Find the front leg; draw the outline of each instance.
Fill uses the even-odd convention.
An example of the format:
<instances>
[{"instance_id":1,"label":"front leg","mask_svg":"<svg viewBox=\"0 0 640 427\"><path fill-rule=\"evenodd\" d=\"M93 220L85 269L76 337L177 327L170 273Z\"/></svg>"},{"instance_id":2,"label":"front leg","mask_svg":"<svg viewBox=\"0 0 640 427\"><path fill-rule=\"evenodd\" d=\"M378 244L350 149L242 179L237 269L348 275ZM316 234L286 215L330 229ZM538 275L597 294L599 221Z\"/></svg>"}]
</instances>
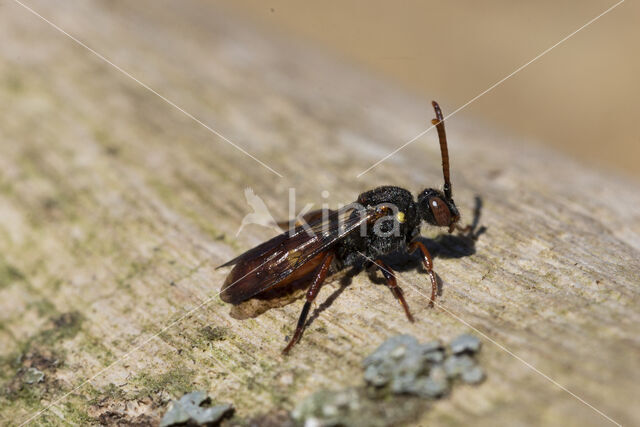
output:
<instances>
[{"instance_id":1,"label":"front leg","mask_svg":"<svg viewBox=\"0 0 640 427\"><path fill-rule=\"evenodd\" d=\"M431 299L430 297L429 307L433 307L436 298L437 290L437 281L435 273L433 270L433 264L431 256L424 244L418 241L414 241L410 243L408 250L410 254L418 250L420 251L422 261L425 268L430 277L432 288Z\"/></svg>"}]
</instances>

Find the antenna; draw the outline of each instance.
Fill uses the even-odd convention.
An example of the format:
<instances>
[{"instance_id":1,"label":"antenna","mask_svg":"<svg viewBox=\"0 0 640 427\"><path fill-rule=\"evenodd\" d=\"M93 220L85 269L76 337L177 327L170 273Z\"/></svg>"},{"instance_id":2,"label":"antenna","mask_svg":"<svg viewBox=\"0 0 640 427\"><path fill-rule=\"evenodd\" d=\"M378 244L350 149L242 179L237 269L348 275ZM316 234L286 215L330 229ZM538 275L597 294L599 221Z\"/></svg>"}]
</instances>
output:
<instances>
[{"instance_id":1,"label":"antenna","mask_svg":"<svg viewBox=\"0 0 640 427\"><path fill-rule=\"evenodd\" d=\"M449 166L449 160L446 135L444 124L444 119L440 107L436 101L431 101L436 115L436 119L432 119L432 124L436 126L437 131L439 138L441 152L444 182L444 194L447 199L451 199L452 195Z\"/></svg>"}]
</instances>

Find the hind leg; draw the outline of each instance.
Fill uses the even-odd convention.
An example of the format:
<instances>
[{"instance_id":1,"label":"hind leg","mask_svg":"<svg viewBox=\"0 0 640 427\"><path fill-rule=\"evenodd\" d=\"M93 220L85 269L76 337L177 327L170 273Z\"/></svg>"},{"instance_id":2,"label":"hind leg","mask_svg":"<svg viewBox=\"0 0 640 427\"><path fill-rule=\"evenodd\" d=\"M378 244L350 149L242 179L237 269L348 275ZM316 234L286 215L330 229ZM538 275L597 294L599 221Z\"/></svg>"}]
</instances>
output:
<instances>
[{"instance_id":1,"label":"hind leg","mask_svg":"<svg viewBox=\"0 0 640 427\"><path fill-rule=\"evenodd\" d=\"M320 289L327 275L335 254L332 252L328 252L325 256L317 271L313 281L307 292L306 300L299 318L295 332L291 339L282 352L286 355L291 349L300 339L302 335L309 312L310 308Z\"/></svg>"}]
</instances>

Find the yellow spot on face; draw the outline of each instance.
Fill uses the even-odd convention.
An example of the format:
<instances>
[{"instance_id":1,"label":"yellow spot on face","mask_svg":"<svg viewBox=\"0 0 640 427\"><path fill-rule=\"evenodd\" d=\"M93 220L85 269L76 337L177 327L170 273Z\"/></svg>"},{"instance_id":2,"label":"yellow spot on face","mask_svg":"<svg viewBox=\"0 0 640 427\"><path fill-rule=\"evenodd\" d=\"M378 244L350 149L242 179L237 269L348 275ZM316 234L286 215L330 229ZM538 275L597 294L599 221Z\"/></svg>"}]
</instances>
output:
<instances>
[{"instance_id":1,"label":"yellow spot on face","mask_svg":"<svg viewBox=\"0 0 640 427\"><path fill-rule=\"evenodd\" d=\"M405 215L404 212L398 212L397 215L397 219L399 223L404 223L405 219Z\"/></svg>"}]
</instances>

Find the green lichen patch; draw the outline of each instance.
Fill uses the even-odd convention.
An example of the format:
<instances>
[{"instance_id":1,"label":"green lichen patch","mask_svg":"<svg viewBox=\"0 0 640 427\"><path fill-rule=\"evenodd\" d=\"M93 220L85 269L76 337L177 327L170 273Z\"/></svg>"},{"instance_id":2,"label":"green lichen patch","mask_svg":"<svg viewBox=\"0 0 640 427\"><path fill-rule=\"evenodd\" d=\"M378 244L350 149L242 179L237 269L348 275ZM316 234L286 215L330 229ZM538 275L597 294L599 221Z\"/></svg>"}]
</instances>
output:
<instances>
[{"instance_id":1,"label":"green lichen patch","mask_svg":"<svg viewBox=\"0 0 640 427\"><path fill-rule=\"evenodd\" d=\"M342 390L322 390L313 394L298 404L291 415L299 423L309 422L310 424L314 422L318 425L346 425L356 427L384 427L406 423L418 417L429 405L427 401L404 396L396 396L384 400L372 399L365 388L349 388Z\"/></svg>"},{"instance_id":2,"label":"green lichen patch","mask_svg":"<svg viewBox=\"0 0 640 427\"><path fill-rule=\"evenodd\" d=\"M49 374L54 372L60 366L62 359L61 355L58 353L46 348L36 347L29 351L12 358L3 358L0 362L3 366L3 368L17 372L16 377L20 377L22 380L23 374L26 374L29 369L34 369Z\"/></svg>"},{"instance_id":3,"label":"green lichen patch","mask_svg":"<svg viewBox=\"0 0 640 427\"><path fill-rule=\"evenodd\" d=\"M71 388L64 375L60 376L60 370L64 369L66 356L65 343L76 337L82 328L84 317L77 312L55 313L55 308L50 303L38 301L41 306L39 310L50 315L50 320L44 328L24 341L17 343L16 351L0 359L0 412L11 414L12 419L26 418L44 408L44 402L51 402ZM86 411L87 399L80 394L71 394L53 411L45 411L38 420L48 425L86 425L91 419Z\"/></svg>"},{"instance_id":4,"label":"green lichen patch","mask_svg":"<svg viewBox=\"0 0 640 427\"><path fill-rule=\"evenodd\" d=\"M191 424L201 425L218 424L222 419L230 416L234 410L233 405L227 403L212 405L211 399L205 391L195 391L184 395L180 399L172 401L168 409L161 420L160 427L166 427L178 425Z\"/></svg>"},{"instance_id":5,"label":"green lichen patch","mask_svg":"<svg viewBox=\"0 0 640 427\"><path fill-rule=\"evenodd\" d=\"M45 377L45 374L41 371L36 368L31 367L26 370L24 374L23 379L24 383L29 384L33 384L41 382L43 382Z\"/></svg>"},{"instance_id":6,"label":"green lichen patch","mask_svg":"<svg viewBox=\"0 0 640 427\"><path fill-rule=\"evenodd\" d=\"M8 374L12 375L8 380L4 380L0 386L0 412L16 416L35 412L42 407L42 400L50 401L66 386L56 377L56 372L61 364L61 358L59 354L45 348L35 348L10 360L6 358L0 361L0 370L4 377Z\"/></svg>"}]
</instances>

